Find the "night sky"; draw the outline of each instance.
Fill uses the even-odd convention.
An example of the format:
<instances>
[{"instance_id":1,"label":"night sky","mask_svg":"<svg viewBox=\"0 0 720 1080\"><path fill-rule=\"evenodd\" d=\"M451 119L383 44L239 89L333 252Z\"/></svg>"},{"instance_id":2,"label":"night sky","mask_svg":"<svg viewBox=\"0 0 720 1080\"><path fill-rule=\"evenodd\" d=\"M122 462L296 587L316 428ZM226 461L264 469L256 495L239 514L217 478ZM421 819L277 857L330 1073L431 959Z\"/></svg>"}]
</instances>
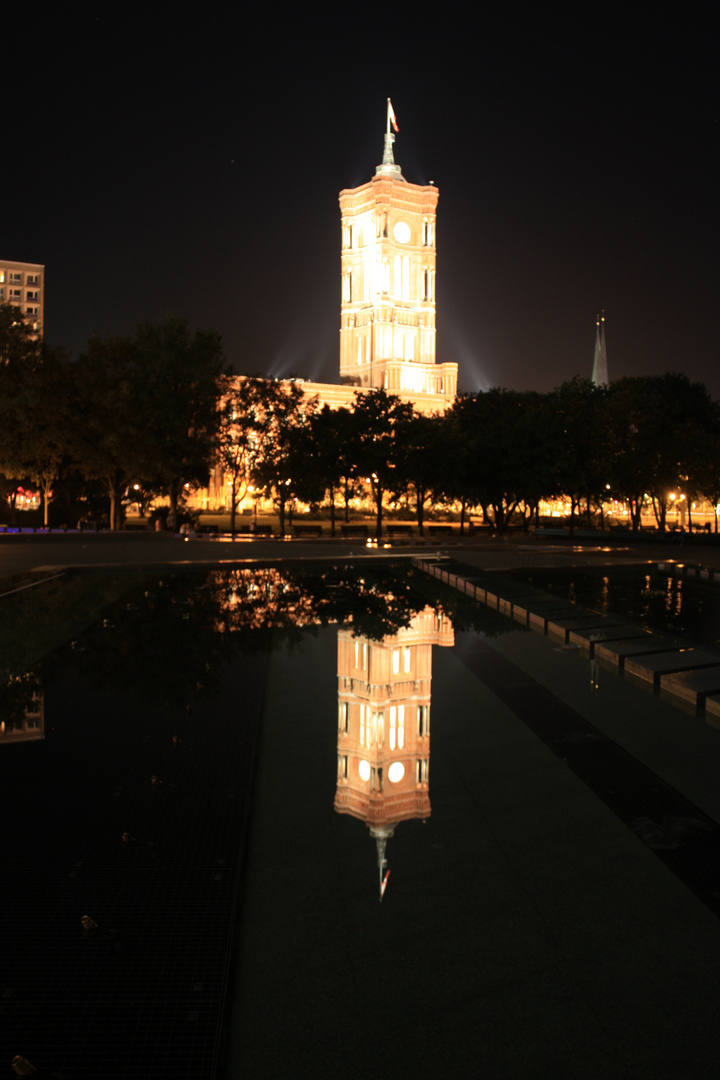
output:
<instances>
[{"instance_id":1,"label":"night sky","mask_svg":"<svg viewBox=\"0 0 720 1080\"><path fill-rule=\"evenodd\" d=\"M140 321L182 315L196 328L217 328L235 371L338 381L340 278L339 190L369 181L382 157L386 97L391 95L400 128L394 154L408 181L438 184L437 359L460 364L460 389L474 390L495 385L544 391L592 370L596 313L605 309L610 377L682 371L720 396L718 333L718 8L703 2L653 9L646 20L635 4L538 5L442 6L424 16L420 5L355 6L355 17L311 6L248 8L207 2L182 15L177 6L67 3L30 16L27 7L4 11L0 39L4 92L0 256L46 264L45 338L78 354L92 332L127 333Z\"/></svg>"}]
</instances>

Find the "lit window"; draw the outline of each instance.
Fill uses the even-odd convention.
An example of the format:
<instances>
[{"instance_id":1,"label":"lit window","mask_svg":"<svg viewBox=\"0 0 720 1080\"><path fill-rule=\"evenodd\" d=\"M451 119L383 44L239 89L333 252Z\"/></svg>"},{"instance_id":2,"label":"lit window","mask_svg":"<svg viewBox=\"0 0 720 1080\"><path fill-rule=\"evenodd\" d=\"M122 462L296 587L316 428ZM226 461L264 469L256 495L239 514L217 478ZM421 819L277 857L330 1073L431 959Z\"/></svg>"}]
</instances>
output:
<instances>
[{"instance_id":1,"label":"lit window","mask_svg":"<svg viewBox=\"0 0 720 1080\"><path fill-rule=\"evenodd\" d=\"M404 672L409 673L411 669L411 651L409 647L404 647Z\"/></svg>"},{"instance_id":2,"label":"lit window","mask_svg":"<svg viewBox=\"0 0 720 1080\"><path fill-rule=\"evenodd\" d=\"M361 704L360 709L360 735L359 740L361 748L365 743L366 732L365 711L366 708L364 704Z\"/></svg>"},{"instance_id":3,"label":"lit window","mask_svg":"<svg viewBox=\"0 0 720 1080\"><path fill-rule=\"evenodd\" d=\"M340 731L347 733L348 729L349 712L348 703L342 701L339 702L338 725Z\"/></svg>"},{"instance_id":4,"label":"lit window","mask_svg":"<svg viewBox=\"0 0 720 1080\"><path fill-rule=\"evenodd\" d=\"M389 731L389 742L390 750L394 751L396 747L396 737L397 715L397 711L395 706L390 706Z\"/></svg>"},{"instance_id":5,"label":"lit window","mask_svg":"<svg viewBox=\"0 0 720 1080\"><path fill-rule=\"evenodd\" d=\"M398 649L394 649L392 656L392 666L393 674L398 674L400 667L400 653Z\"/></svg>"},{"instance_id":6,"label":"lit window","mask_svg":"<svg viewBox=\"0 0 720 1080\"><path fill-rule=\"evenodd\" d=\"M398 749L404 749L404 705L400 705L398 708Z\"/></svg>"}]
</instances>

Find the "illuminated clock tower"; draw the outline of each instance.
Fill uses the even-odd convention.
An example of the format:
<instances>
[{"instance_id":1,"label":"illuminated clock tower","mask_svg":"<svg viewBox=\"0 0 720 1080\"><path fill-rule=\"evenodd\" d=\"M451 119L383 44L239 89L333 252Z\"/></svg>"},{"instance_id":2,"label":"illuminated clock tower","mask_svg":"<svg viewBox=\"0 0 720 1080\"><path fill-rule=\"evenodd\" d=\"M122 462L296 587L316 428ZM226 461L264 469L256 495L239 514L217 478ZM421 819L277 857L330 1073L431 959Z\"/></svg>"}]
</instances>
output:
<instances>
[{"instance_id":1,"label":"illuminated clock tower","mask_svg":"<svg viewBox=\"0 0 720 1080\"><path fill-rule=\"evenodd\" d=\"M452 646L455 634L449 619L428 607L414 616L409 626L378 642L354 636L351 627L338 630L338 764L335 811L365 821L376 843L381 876L385 860L386 845L400 821L430 818L431 811L429 788L432 645Z\"/></svg>"},{"instance_id":2,"label":"illuminated clock tower","mask_svg":"<svg viewBox=\"0 0 720 1080\"><path fill-rule=\"evenodd\" d=\"M391 125L398 130L389 98L383 161L369 182L355 189L342 190L339 197L342 220L342 284L340 350L340 381L363 388L382 387L389 391L440 395L454 399L457 386L457 363L436 364L435 293L436 257L435 239L438 190L434 185L417 185L407 182L394 161Z\"/></svg>"}]
</instances>

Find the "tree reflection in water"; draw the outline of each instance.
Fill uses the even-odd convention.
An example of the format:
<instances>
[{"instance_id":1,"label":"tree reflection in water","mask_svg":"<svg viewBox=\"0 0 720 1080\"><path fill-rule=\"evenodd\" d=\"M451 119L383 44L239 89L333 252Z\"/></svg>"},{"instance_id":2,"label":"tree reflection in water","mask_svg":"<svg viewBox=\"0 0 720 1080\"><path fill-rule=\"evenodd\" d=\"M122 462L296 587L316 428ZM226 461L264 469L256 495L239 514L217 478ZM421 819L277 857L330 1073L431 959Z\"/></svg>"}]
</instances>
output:
<instances>
[{"instance_id":1,"label":"tree reflection in water","mask_svg":"<svg viewBox=\"0 0 720 1080\"><path fill-rule=\"evenodd\" d=\"M90 685L130 692L158 712L176 714L198 699L216 694L223 673L237 653L291 649L319 627L336 624L350 627L350 634L375 643L409 629L417 615L430 605L457 627L481 629L487 636L519 629L517 625L437 582L410 566L378 562L357 567L330 565L319 570L293 566L233 567L199 573L152 575L68 575L14 599L20 629L3 655L8 659L0 670L0 723L17 732L34 708L48 679L70 667L88 679ZM58 645L58 635L65 634L65 645Z\"/></svg>"}]
</instances>

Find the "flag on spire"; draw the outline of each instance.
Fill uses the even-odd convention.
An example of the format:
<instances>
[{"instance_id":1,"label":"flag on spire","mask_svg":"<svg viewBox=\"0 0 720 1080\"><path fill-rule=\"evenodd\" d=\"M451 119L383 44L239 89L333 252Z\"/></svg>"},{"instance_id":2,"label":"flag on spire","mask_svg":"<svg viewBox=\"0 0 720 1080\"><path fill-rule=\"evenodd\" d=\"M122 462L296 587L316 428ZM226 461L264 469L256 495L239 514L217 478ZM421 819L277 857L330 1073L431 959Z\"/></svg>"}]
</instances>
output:
<instances>
[{"instance_id":1,"label":"flag on spire","mask_svg":"<svg viewBox=\"0 0 720 1080\"><path fill-rule=\"evenodd\" d=\"M394 111L391 102L390 98L388 98L388 113L391 125L396 133L399 133L399 129Z\"/></svg>"}]
</instances>

